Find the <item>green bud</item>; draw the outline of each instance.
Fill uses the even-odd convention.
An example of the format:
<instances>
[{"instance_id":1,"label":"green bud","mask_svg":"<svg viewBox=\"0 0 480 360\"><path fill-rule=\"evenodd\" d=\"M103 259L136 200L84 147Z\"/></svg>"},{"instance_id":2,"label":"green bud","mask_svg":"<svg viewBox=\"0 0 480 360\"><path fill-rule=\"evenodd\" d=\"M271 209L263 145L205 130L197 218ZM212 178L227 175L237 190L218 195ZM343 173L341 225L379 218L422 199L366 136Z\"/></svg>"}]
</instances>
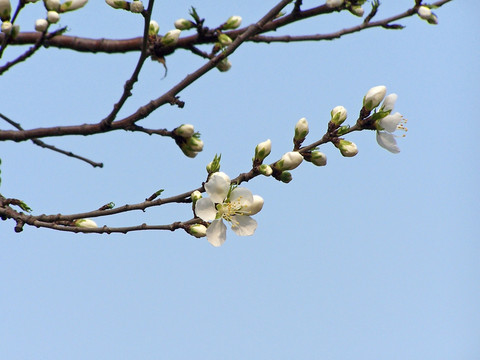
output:
<instances>
[{"instance_id":1,"label":"green bud","mask_svg":"<svg viewBox=\"0 0 480 360\"><path fill-rule=\"evenodd\" d=\"M292 177L291 173L287 171L283 171L280 176L280 181L282 181L284 183L288 183L292 181Z\"/></svg>"},{"instance_id":2,"label":"green bud","mask_svg":"<svg viewBox=\"0 0 480 360\"><path fill-rule=\"evenodd\" d=\"M221 154L219 155L215 154L214 158L206 167L208 174L211 174L219 171L220 170L220 166Z\"/></svg>"},{"instance_id":3,"label":"green bud","mask_svg":"<svg viewBox=\"0 0 480 360\"><path fill-rule=\"evenodd\" d=\"M267 164L263 164L258 167L258 171L263 175L265 176L269 176L273 173L273 169L268 165Z\"/></svg>"},{"instance_id":4,"label":"green bud","mask_svg":"<svg viewBox=\"0 0 480 360\"><path fill-rule=\"evenodd\" d=\"M222 27L223 30L228 30L235 29L239 27L242 21L242 18L239 16L231 16Z\"/></svg>"},{"instance_id":5,"label":"green bud","mask_svg":"<svg viewBox=\"0 0 480 360\"><path fill-rule=\"evenodd\" d=\"M232 43L232 39L227 35L222 33L223 34L218 35L218 39L219 43L223 46L227 46L231 44Z\"/></svg>"}]
</instances>

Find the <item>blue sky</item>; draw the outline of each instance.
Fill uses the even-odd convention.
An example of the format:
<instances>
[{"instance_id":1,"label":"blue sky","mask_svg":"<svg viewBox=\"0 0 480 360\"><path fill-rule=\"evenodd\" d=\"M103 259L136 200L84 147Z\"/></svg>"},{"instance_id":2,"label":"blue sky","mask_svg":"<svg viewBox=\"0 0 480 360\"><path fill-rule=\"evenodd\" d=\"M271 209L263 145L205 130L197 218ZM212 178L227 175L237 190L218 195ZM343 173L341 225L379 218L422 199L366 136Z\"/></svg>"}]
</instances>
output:
<instances>
[{"instance_id":1,"label":"blue sky","mask_svg":"<svg viewBox=\"0 0 480 360\"><path fill-rule=\"evenodd\" d=\"M259 225L253 237L238 237L229 230L226 243L220 249L180 232L142 232L104 236L63 233L26 227L20 235L13 232L13 221L0 222L0 353L4 359L208 359L480 359L480 322L479 165L477 153L479 73L478 2L455 0L436 11L440 25L432 27L415 16L400 22L408 27L401 31L369 30L332 41L291 44L245 44L231 56L232 68L227 74L213 70L180 94L186 108L163 107L140 125L171 129L183 123L193 123L205 142L204 151L195 159L184 158L172 140L118 131L98 136L43 139L47 142L105 163L102 170L27 143L0 142L2 195L24 199L36 213L72 213L94 209L113 200L117 205L140 202L161 187L167 197L198 187L205 178L205 166L217 152L222 154L222 170L232 177L249 170L256 143L272 139L271 163L290 149L294 125L303 116L311 124L307 144L322 137L333 106L345 105L352 125L367 89L382 84L399 96L395 109L409 119L407 137L398 140L402 152L396 156L377 146L374 132L359 132L346 137L360 148L355 158L343 158L331 144L320 148L328 157L328 166L319 168L306 162L293 172L293 181L286 185L267 177L257 178L245 185L265 199L265 207L256 217ZM26 128L96 122L110 112L136 62L137 55L78 54L68 50L42 49L37 55L1 76L0 111ZM102 2L90 1L83 11L62 15L61 24L70 26L69 34L88 37L124 38L138 36L143 26L139 16L112 9ZM164 33L194 5L209 26L214 27L232 15L242 15L245 25L257 20L276 2L247 1L227 5L187 1L157 4L153 16ZM163 93L204 62L183 50L167 58L168 75L164 80L162 66L148 61L121 115L126 115ZM168 206L97 220L108 225L163 224L191 218L190 206ZM311 19L278 32L282 34L326 33L358 23L358 19L347 13ZM19 22L24 30L32 30L34 19L45 16L41 4L28 5ZM378 17L390 16L407 8L413 1L383 1ZM1 63L14 57L24 49L9 46ZM315 6L314 1L304 1L305 7Z\"/></svg>"}]
</instances>

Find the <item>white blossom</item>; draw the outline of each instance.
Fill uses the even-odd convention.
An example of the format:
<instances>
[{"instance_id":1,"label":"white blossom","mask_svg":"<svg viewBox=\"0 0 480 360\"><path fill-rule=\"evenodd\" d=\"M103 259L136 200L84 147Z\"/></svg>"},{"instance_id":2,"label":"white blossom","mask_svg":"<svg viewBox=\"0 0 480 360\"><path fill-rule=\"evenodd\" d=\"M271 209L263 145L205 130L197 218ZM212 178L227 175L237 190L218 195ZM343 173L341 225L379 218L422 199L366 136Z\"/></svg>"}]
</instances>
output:
<instances>
[{"instance_id":1,"label":"white blossom","mask_svg":"<svg viewBox=\"0 0 480 360\"><path fill-rule=\"evenodd\" d=\"M207 222L211 222L206 231L207 240L215 247L221 246L226 241L226 226L223 221L224 220L230 223L233 231L240 236L248 236L253 234L257 227L257 222L249 216L260 211L263 205L263 199L260 197L254 197L248 188L241 187L231 187L230 182L230 178L224 172L216 172L211 175L205 186L205 190L209 196L204 198L198 199L195 205L195 212L198 217Z\"/></svg>"},{"instance_id":2,"label":"white blossom","mask_svg":"<svg viewBox=\"0 0 480 360\"><path fill-rule=\"evenodd\" d=\"M49 23L53 23L53 24L58 22L60 18L58 12L52 10L47 12L47 19Z\"/></svg>"},{"instance_id":3,"label":"white blossom","mask_svg":"<svg viewBox=\"0 0 480 360\"><path fill-rule=\"evenodd\" d=\"M271 150L271 141L272 140L268 139L267 140L258 144L255 149L255 153L254 160L260 161L261 162L262 161L270 154Z\"/></svg>"},{"instance_id":4,"label":"white blossom","mask_svg":"<svg viewBox=\"0 0 480 360\"><path fill-rule=\"evenodd\" d=\"M381 118L376 121L376 126L377 130L376 137L377 142L380 146L393 153L399 153L400 150L395 139L396 135L392 134L397 130L408 131L404 125L406 121L400 113L391 114L394 108L395 103L398 97L397 94L389 94L385 99L380 109L381 111L388 112L388 115Z\"/></svg>"},{"instance_id":5,"label":"white blossom","mask_svg":"<svg viewBox=\"0 0 480 360\"><path fill-rule=\"evenodd\" d=\"M382 85L383 86L376 86L370 89L365 96L363 100L363 105L366 110L370 111L375 108L381 103L384 98L386 94L386 87Z\"/></svg>"},{"instance_id":6,"label":"white blossom","mask_svg":"<svg viewBox=\"0 0 480 360\"><path fill-rule=\"evenodd\" d=\"M294 140L297 141L303 142L309 131L308 120L307 122L306 118L302 118L296 123L295 128Z\"/></svg>"},{"instance_id":7,"label":"white blossom","mask_svg":"<svg viewBox=\"0 0 480 360\"><path fill-rule=\"evenodd\" d=\"M299 152L293 151L292 152L288 152L283 155L280 160L276 162L275 166L278 170L282 171L287 170L292 170L299 166L302 162L303 161L303 157Z\"/></svg>"},{"instance_id":8,"label":"white blossom","mask_svg":"<svg viewBox=\"0 0 480 360\"><path fill-rule=\"evenodd\" d=\"M352 157L358 154L358 149L355 143L343 139L342 138L336 146L339 149L343 157Z\"/></svg>"},{"instance_id":9,"label":"white blossom","mask_svg":"<svg viewBox=\"0 0 480 360\"><path fill-rule=\"evenodd\" d=\"M340 125L346 120L347 116L347 111L345 107L341 106L337 106L331 110L331 122L337 125L338 126Z\"/></svg>"},{"instance_id":10,"label":"white blossom","mask_svg":"<svg viewBox=\"0 0 480 360\"><path fill-rule=\"evenodd\" d=\"M39 32L44 32L48 27L48 21L45 19L37 19L35 23L35 30Z\"/></svg>"}]
</instances>

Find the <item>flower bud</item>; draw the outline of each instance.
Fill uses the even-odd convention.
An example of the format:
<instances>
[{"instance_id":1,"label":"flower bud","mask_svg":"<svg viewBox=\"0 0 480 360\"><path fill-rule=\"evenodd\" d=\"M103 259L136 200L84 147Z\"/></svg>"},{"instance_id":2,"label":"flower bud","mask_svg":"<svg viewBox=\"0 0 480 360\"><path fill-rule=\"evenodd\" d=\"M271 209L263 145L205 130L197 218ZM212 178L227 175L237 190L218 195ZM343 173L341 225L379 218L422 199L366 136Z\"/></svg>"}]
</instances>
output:
<instances>
[{"instance_id":1,"label":"flower bud","mask_svg":"<svg viewBox=\"0 0 480 360\"><path fill-rule=\"evenodd\" d=\"M196 190L195 191L191 193L191 197L193 204L197 203L195 202L202 198L202 195L200 191Z\"/></svg>"},{"instance_id":2,"label":"flower bud","mask_svg":"<svg viewBox=\"0 0 480 360\"><path fill-rule=\"evenodd\" d=\"M127 10L129 9L128 4L128 2L123 0L105 0L107 4L113 8L118 9L123 9Z\"/></svg>"},{"instance_id":3,"label":"flower bud","mask_svg":"<svg viewBox=\"0 0 480 360\"><path fill-rule=\"evenodd\" d=\"M314 165L319 166L325 166L327 163L327 158L325 154L319 151L312 151L310 160Z\"/></svg>"},{"instance_id":4,"label":"flower bud","mask_svg":"<svg viewBox=\"0 0 480 360\"><path fill-rule=\"evenodd\" d=\"M190 21L186 19L182 18L179 19L174 22L174 24L175 28L179 30L188 30L194 27L194 24Z\"/></svg>"},{"instance_id":5,"label":"flower bud","mask_svg":"<svg viewBox=\"0 0 480 360\"><path fill-rule=\"evenodd\" d=\"M58 22L60 18L58 12L54 11L48 11L47 14L47 19L49 23L53 24Z\"/></svg>"},{"instance_id":6,"label":"flower bud","mask_svg":"<svg viewBox=\"0 0 480 360\"><path fill-rule=\"evenodd\" d=\"M194 126L190 124L182 124L182 125L174 129L174 131L173 131L175 134L184 138L189 138L193 136L194 132Z\"/></svg>"},{"instance_id":7,"label":"flower bud","mask_svg":"<svg viewBox=\"0 0 480 360\"><path fill-rule=\"evenodd\" d=\"M255 149L255 155L253 160L261 162L270 154L271 150L271 140L269 139L265 141L258 144Z\"/></svg>"},{"instance_id":8,"label":"flower bud","mask_svg":"<svg viewBox=\"0 0 480 360\"><path fill-rule=\"evenodd\" d=\"M299 142L303 142L309 132L308 122L307 122L306 118L301 118L297 123L295 127L295 130L294 141Z\"/></svg>"},{"instance_id":9,"label":"flower bud","mask_svg":"<svg viewBox=\"0 0 480 360\"><path fill-rule=\"evenodd\" d=\"M35 30L39 32L45 32L48 27L48 21L44 19L37 19L35 23Z\"/></svg>"},{"instance_id":10,"label":"flower bud","mask_svg":"<svg viewBox=\"0 0 480 360\"><path fill-rule=\"evenodd\" d=\"M287 171L283 171L280 176L280 181L284 183L288 183L292 181L292 177L291 173Z\"/></svg>"},{"instance_id":11,"label":"flower bud","mask_svg":"<svg viewBox=\"0 0 480 360\"><path fill-rule=\"evenodd\" d=\"M61 4L60 8L60 12L72 11L80 8L84 6L88 1L89 0L68 0Z\"/></svg>"},{"instance_id":12,"label":"flower bud","mask_svg":"<svg viewBox=\"0 0 480 360\"><path fill-rule=\"evenodd\" d=\"M363 107L368 111L370 111L378 106L384 98L386 94L386 87L384 86L377 86L370 89L365 96L363 100Z\"/></svg>"},{"instance_id":13,"label":"flower bud","mask_svg":"<svg viewBox=\"0 0 480 360\"><path fill-rule=\"evenodd\" d=\"M230 61L226 58L222 60L216 65L217 69L221 72L225 72L229 70L230 69L232 65Z\"/></svg>"},{"instance_id":14,"label":"flower bud","mask_svg":"<svg viewBox=\"0 0 480 360\"><path fill-rule=\"evenodd\" d=\"M136 0L135 0L130 3L130 11L133 13L141 13L144 9L144 7L142 1Z\"/></svg>"},{"instance_id":15,"label":"flower bud","mask_svg":"<svg viewBox=\"0 0 480 360\"><path fill-rule=\"evenodd\" d=\"M188 228L188 233L196 237L197 238L205 237L206 235L207 228L204 225L200 224L196 224L191 226Z\"/></svg>"},{"instance_id":16,"label":"flower bud","mask_svg":"<svg viewBox=\"0 0 480 360\"><path fill-rule=\"evenodd\" d=\"M11 10L11 5L10 0L0 0L0 20L5 22L9 20L10 20ZM3 29L3 23L2 26L2 32L4 32Z\"/></svg>"},{"instance_id":17,"label":"flower bud","mask_svg":"<svg viewBox=\"0 0 480 360\"><path fill-rule=\"evenodd\" d=\"M265 176L269 176L273 173L273 169L268 165L267 164L263 164L258 167L258 171L263 175Z\"/></svg>"},{"instance_id":18,"label":"flower bud","mask_svg":"<svg viewBox=\"0 0 480 360\"><path fill-rule=\"evenodd\" d=\"M50 11L59 11L60 9L60 0L44 0L44 4L47 10Z\"/></svg>"},{"instance_id":19,"label":"flower bud","mask_svg":"<svg viewBox=\"0 0 480 360\"><path fill-rule=\"evenodd\" d=\"M292 170L299 166L302 162L303 161L303 157L300 153L296 151L291 151L293 152L288 152L283 155L280 160L275 163L275 168L281 171L288 170Z\"/></svg>"},{"instance_id":20,"label":"flower bud","mask_svg":"<svg viewBox=\"0 0 480 360\"><path fill-rule=\"evenodd\" d=\"M359 17L363 17L364 13L364 9L360 6L352 6L349 10L352 14Z\"/></svg>"},{"instance_id":21,"label":"flower bud","mask_svg":"<svg viewBox=\"0 0 480 360\"><path fill-rule=\"evenodd\" d=\"M261 196L257 195L253 195L253 201L249 208L246 210L249 211L248 215L254 215L261 211L263 207L264 203L264 199Z\"/></svg>"},{"instance_id":22,"label":"flower bud","mask_svg":"<svg viewBox=\"0 0 480 360\"><path fill-rule=\"evenodd\" d=\"M326 6L330 8L335 8L341 6L344 2L344 0L327 0L326 2Z\"/></svg>"},{"instance_id":23,"label":"flower bud","mask_svg":"<svg viewBox=\"0 0 480 360\"><path fill-rule=\"evenodd\" d=\"M232 39L227 35L222 33L223 34L218 35L218 39L219 43L223 46L227 46L231 44L232 43Z\"/></svg>"},{"instance_id":24,"label":"flower bud","mask_svg":"<svg viewBox=\"0 0 480 360\"><path fill-rule=\"evenodd\" d=\"M89 219L78 219L74 221L74 225L81 228L96 228L98 227L96 223L93 220Z\"/></svg>"},{"instance_id":25,"label":"flower bud","mask_svg":"<svg viewBox=\"0 0 480 360\"><path fill-rule=\"evenodd\" d=\"M341 139L338 144L335 145L340 151L343 157L351 157L355 156L358 152L357 146L352 142L342 139Z\"/></svg>"},{"instance_id":26,"label":"flower bud","mask_svg":"<svg viewBox=\"0 0 480 360\"><path fill-rule=\"evenodd\" d=\"M149 26L149 36L156 36L158 34L159 30L159 25L156 21L152 20L151 19Z\"/></svg>"},{"instance_id":27,"label":"flower bud","mask_svg":"<svg viewBox=\"0 0 480 360\"><path fill-rule=\"evenodd\" d=\"M386 96L381 107L381 110L387 112L387 111L391 112L393 109L395 105L398 95L394 93L387 96Z\"/></svg>"},{"instance_id":28,"label":"flower bud","mask_svg":"<svg viewBox=\"0 0 480 360\"><path fill-rule=\"evenodd\" d=\"M420 6L417 11L418 16L423 19L428 21L432 14L431 9L426 6Z\"/></svg>"},{"instance_id":29,"label":"flower bud","mask_svg":"<svg viewBox=\"0 0 480 360\"><path fill-rule=\"evenodd\" d=\"M347 111L345 107L341 106L337 106L331 110L331 122L338 126L339 126L346 120L347 116Z\"/></svg>"},{"instance_id":30,"label":"flower bud","mask_svg":"<svg viewBox=\"0 0 480 360\"><path fill-rule=\"evenodd\" d=\"M162 38L161 41L165 46L173 46L177 44L181 31L181 30L176 29L168 31Z\"/></svg>"},{"instance_id":31,"label":"flower bud","mask_svg":"<svg viewBox=\"0 0 480 360\"><path fill-rule=\"evenodd\" d=\"M242 21L242 18L239 16L231 16L222 27L223 30L228 30L235 29L239 27Z\"/></svg>"},{"instance_id":32,"label":"flower bud","mask_svg":"<svg viewBox=\"0 0 480 360\"><path fill-rule=\"evenodd\" d=\"M186 144L189 149L196 152L201 152L203 149L204 144L203 141L198 138L194 137L191 137L186 140Z\"/></svg>"},{"instance_id":33,"label":"flower bud","mask_svg":"<svg viewBox=\"0 0 480 360\"><path fill-rule=\"evenodd\" d=\"M12 33L13 26L11 22L9 21L3 21L1 25L1 32L5 33L6 35L10 35L11 31Z\"/></svg>"}]
</instances>

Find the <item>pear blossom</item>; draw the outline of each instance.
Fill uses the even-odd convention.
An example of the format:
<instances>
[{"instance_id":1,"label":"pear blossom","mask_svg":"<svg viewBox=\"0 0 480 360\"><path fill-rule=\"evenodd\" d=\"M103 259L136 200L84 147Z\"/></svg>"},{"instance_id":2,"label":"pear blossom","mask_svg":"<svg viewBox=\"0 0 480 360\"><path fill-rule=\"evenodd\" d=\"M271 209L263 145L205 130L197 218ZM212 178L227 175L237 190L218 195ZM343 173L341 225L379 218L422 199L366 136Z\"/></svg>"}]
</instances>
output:
<instances>
[{"instance_id":1,"label":"pear blossom","mask_svg":"<svg viewBox=\"0 0 480 360\"><path fill-rule=\"evenodd\" d=\"M380 110L384 112L388 112L389 114L377 120L375 124L377 129L376 138L377 142L380 146L393 153L399 153L400 151L395 139L396 136L393 134L397 129L407 131L406 127L403 125L407 122L400 113L391 114L398 96L395 94L390 94L385 98L384 102L381 107Z\"/></svg>"},{"instance_id":2,"label":"pear blossom","mask_svg":"<svg viewBox=\"0 0 480 360\"><path fill-rule=\"evenodd\" d=\"M253 234L257 227L257 222L249 216L259 212L263 205L263 199L258 196L254 197L248 188L231 186L229 176L222 172L216 172L211 175L205 186L205 190L209 196L204 198L198 199L195 205L195 212L198 217L207 222L211 222L206 231L207 240L215 247L221 246L226 241L226 226L223 221L224 220L230 223L233 231L240 236L249 236Z\"/></svg>"}]
</instances>

